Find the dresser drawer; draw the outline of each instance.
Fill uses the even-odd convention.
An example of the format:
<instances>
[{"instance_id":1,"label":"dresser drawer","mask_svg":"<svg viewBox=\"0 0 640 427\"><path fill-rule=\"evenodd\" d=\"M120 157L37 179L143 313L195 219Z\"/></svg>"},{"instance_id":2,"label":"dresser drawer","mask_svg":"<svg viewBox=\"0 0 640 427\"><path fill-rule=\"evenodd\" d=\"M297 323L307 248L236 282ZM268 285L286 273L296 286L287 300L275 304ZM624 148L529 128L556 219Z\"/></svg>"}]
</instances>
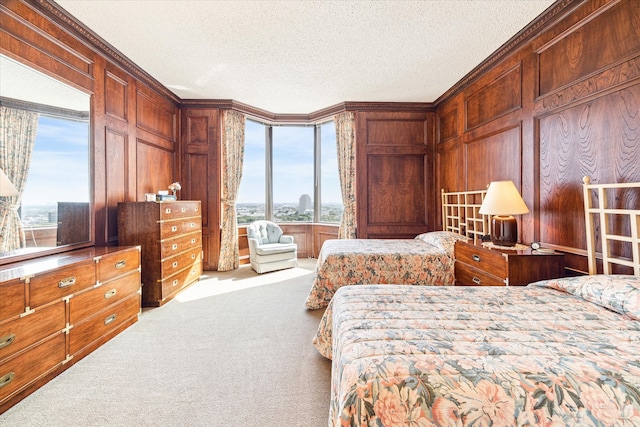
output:
<instances>
[{"instance_id":1,"label":"dresser drawer","mask_svg":"<svg viewBox=\"0 0 640 427\"><path fill-rule=\"evenodd\" d=\"M126 250L111 254L105 255L99 259L98 265L98 275L97 279L100 283L104 283L118 276L137 270L140 264L140 251L136 248L131 248L130 250Z\"/></svg>"},{"instance_id":2,"label":"dresser drawer","mask_svg":"<svg viewBox=\"0 0 640 427\"><path fill-rule=\"evenodd\" d=\"M162 292L163 298L190 284L199 279L202 274L202 262L198 262L195 264L191 265L191 268L186 269L172 276L162 280Z\"/></svg>"},{"instance_id":3,"label":"dresser drawer","mask_svg":"<svg viewBox=\"0 0 640 427\"><path fill-rule=\"evenodd\" d=\"M65 341L65 334L59 333L41 344L0 365L0 402L32 381L48 372L66 360Z\"/></svg>"},{"instance_id":4,"label":"dresser drawer","mask_svg":"<svg viewBox=\"0 0 640 427\"><path fill-rule=\"evenodd\" d=\"M57 332L62 331L65 327L65 305L62 300L57 303L35 311L27 316L19 318L10 322L0 325L0 361Z\"/></svg>"},{"instance_id":5,"label":"dresser drawer","mask_svg":"<svg viewBox=\"0 0 640 427\"><path fill-rule=\"evenodd\" d=\"M74 293L95 285L96 281L95 272L95 261L92 260L76 264L72 266L60 268L48 273L32 277L29 284L30 298L30 307L34 308L53 301L57 300Z\"/></svg>"},{"instance_id":6,"label":"dresser drawer","mask_svg":"<svg viewBox=\"0 0 640 427\"><path fill-rule=\"evenodd\" d=\"M85 292L76 295L69 300L70 314L70 323L74 325L92 314L118 302L126 298L140 289L140 273L138 270Z\"/></svg>"},{"instance_id":7,"label":"dresser drawer","mask_svg":"<svg viewBox=\"0 0 640 427\"><path fill-rule=\"evenodd\" d=\"M455 273L456 285L465 286L506 286L505 282L501 279L497 277L463 263L456 260L455 265Z\"/></svg>"},{"instance_id":8,"label":"dresser drawer","mask_svg":"<svg viewBox=\"0 0 640 427\"><path fill-rule=\"evenodd\" d=\"M160 241L162 258L167 258L195 247L201 247L201 242L202 240L201 233L197 232L198 233L192 233L171 239Z\"/></svg>"},{"instance_id":9,"label":"dresser drawer","mask_svg":"<svg viewBox=\"0 0 640 427\"><path fill-rule=\"evenodd\" d=\"M190 218L182 220L160 222L160 236L161 240L185 234L190 233L196 232L201 230L201 220L198 216L198 218Z\"/></svg>"},{"instance_id":10,"label":"dresser drawer","mask_svg":"<svg viewBox=\"0 0 640 427\"><path fill-rule=\"evenodd\" d=\"M16 280L3 283L0 287L0 323L4 320L15 316L24 313L26 305L26 290L24 281L20 280Z\"/></svg>"},{"instance_id":11,"label":"dresser drawer","mask_svg":"<svg viewBox=\"0 0 640 427\"><path fill-rule=\"evenodd\" d=\"M123 323L139 314L140 310L140 296L137 294L129 297L114 305L108 307L89 318L77 324L74 324L70 332L70 353L75 354L96 340L116 329Z\"/></svg>"},{"instance_id":12,"label":"dresser drawer","mask_svg":"<svg viewBox=\"0 0 640 427\"><path fill-rule=\"evenodd\" d=\"M161 273L163 277L172 275L201 261L202 251L202 247L195 247L188 251L166 259L163 259L161 263Z\"/></svg>"},{"instance_id":13,"label":"dresser drawer","mask_svg":"<svg viewBox=\"0 0 640 427\"><path fill-rule=\"evenodd\" d=\"M507 258L500 253L489 250L470 244L460 244L456 243L455 248L455 259L472 267L484 271L491 271L492 274L506 280L508 273L508 267Z\"/></svg>"},{"instance_id":14,"label":"dresser drawer","mask_svg":"<svg viewBox=\"0 0 640 427\"><path fill-rule=\"evenodd\" d=\"M200 204L192 202L187 202L175 201L177 202L160 203L160 217L162 220L200 216Z\"/></svg>"}]
</instances>

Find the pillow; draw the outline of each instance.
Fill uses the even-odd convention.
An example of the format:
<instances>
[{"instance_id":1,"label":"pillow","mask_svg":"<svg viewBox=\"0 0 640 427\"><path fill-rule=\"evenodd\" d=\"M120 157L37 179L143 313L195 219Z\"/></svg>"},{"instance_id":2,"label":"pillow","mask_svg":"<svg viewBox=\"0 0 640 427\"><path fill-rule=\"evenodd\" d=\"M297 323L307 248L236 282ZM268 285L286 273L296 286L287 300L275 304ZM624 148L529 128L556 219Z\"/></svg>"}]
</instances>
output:
<instances>
[{"instance_id":1,"label":"pillow","mask_svg":"<svg viewBox=\"0 0 640 427\"><path fill-rule=\"evenodd\" d=\"M640 277L629 275L601 275L595 275L581 276L547 280L533 283L528 286L538 286L551 288L567 292L604 307L622 314L625 314L634 319L640 320Z\"/></svg>"},{"instance_id":2,"label":"pillow","mask_svg":"<svg viewBox=\"0 0 640 427\"><path fill-rule=\"evenodd\" d=\"M465 241L469 240L464 236L453 232L447 231L438 231L434 232L430 232L417 235L414 239L421 240L429 244L437 247L445 251L445 253L449 254L453 256L455 242L459 240Z\"/></svg>"}]
</instances>

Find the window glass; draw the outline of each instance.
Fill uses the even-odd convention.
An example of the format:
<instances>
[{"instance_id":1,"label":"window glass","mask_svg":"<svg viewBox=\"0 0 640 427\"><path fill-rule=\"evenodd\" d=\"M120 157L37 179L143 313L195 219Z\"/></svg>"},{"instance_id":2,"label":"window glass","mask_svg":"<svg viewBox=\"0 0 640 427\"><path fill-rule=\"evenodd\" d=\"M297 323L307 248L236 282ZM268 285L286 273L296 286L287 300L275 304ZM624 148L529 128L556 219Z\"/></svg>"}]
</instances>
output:
<instances>
[{"instance_id":1,"label":"window glass","mask_svg":"<svg viewBox=\"0 0 640 427\"><path fill-rule=\"evenodd\" d=\"M343 206L339 178L337 158L337 151L335 125L334 120L321 125L321 138L320 187L321 191L320 198L320 222L336 223L340 223L344 207Z\"/></svg>"},{"instance_id":2,"label":"window glass","mask_svg":"<svg viewBox=\"0 0 640 427\"><path fill-rule=\"evenodd\" d=\"M245 125L245 144L242 177L238 193L236 204L237 218L238 224L249 224L257 220L265 219L266 176L265 165L266 150L265 135L265 125L251 120L246 120Z\"/></svg>"},{"instance_id":3,"label":"window glass","mask_svg":"<svg viewBox=\"0 0 640 427\"><path fill-rule=\"evenodd\" d=\"M310 126L306 127L294 126L275 126L272 135L273 213L273 221L278 222L312 222L314 217L313 213L314 207L314 128Z\"/></svg>"},{"instance_id":4,"label":"window glass","mask_svg":"<svg viewBox=\"0 0 640 427\"><path fill-rule=\"evenodd\" d=\"M22 223L26 230L42 227L57 228L57 216L58 202L88 202L90 193L89 188L90 180L89 176L87 142L89 135L89 123L44 115L39 116L35 143L30 162L28 179L22 194L20 213ZM51 170L56 170L56 174L51 174ZM27 231L27 239L31 238Z\"/></svg>"}]
</instances>

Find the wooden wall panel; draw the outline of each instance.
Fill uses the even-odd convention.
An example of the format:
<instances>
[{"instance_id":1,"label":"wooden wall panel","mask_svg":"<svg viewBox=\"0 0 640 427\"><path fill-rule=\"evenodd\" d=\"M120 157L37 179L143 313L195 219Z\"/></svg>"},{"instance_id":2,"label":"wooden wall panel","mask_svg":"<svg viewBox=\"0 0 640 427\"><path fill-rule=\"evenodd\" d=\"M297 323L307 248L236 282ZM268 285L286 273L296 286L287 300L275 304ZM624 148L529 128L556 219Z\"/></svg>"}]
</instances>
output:
<instances>
[{"instance_id":1,"label":"wooden wall panel","mask_svg":"<svg viewBox=\"0 0 640 427\"><path fill-rule=\"evenodd\" d=\"M126 169L122 166L126 164L128 141L128 136L112 129L106 128L105 145L105 157L101 160L104 162L106 174L106 203L106 239L108 244L117 244L118 239L117 224L117 203L125 199L127 183Z\"/></svg>"},{"instance_id":2,"label":"wooden wall panel","mask_svg":"<svg viewBox=\"0 0 640 427\"><path fill-rule=\"evenodd\" d=\"M205 270L217 270L220 247L220 210L221 206L220 189L221 158L220 153L220 109L182 109L181 114L181 142L180 146L183 186L184 192L182 197L201 201L202 208L203 236L204 266Z\"/></svg>"},{"instance_id":3,"label":"wooden wall panel","mask_svg":"<svg viewBox=\"0 0 640 427\"><path fill-rule=\"evenodd\" d=\"M156 135L166 140L174 142L177 141L177 109L172 103L161 97L143 86L139 86L136 99L137 113L137 126L141 129Z\"/></svg>"},{"instance_id":4,"label":"wooden wall panel","mask_svg":"<svg viewBox=\"0 0 640 427\"><path fill-rule=\"evenodd\" d=\"M465 159L467 179L466 188L470 190L476 190L485 189L491 181L513 180L517 188L521 189L522 151L521 130L520 125L501 130L491 135L465 143Z\"/></svg>"},{"instance_id":5,"label":"wooden wall panel","mask_svg":"<svg viewBox=\"0 0 640 427\"><path fill-rule=\"evenodd\" d=\"M595 18L591 15L539 50L539 92L541 96L569 84L572 84L585 77L616 64L629 58L630 53L637 53L640 49L640 2L632 0L620 2L609 8L603 7L601 13Z\"/></svg>"},{"instance_id":6,"label":"wooden wall panel","mask_svg":"<svg viewBox=\"0 0 640 427\"><path fill-rule=\"evenodd\" d=\"M424 199L426 190L424 186L425 166L424 155L371 155L367 156L367 166L368 174L367 188L376 190L367 192L369 197L365 202L367 209L368 226L413 225L417 227L426 227L426 216Z\"/></svg>"},{"instance_id":7,"label":"wooden wall panel","mask_svg":"<svg viewBox=\"0 0 640 427\"><path fill-rule=\"evenodd\" d=\"M437 120L438 126L437 125L438 133L438 142L441 143L458 136L458 131L457 126L458 120L457 109L454 108L449 111L439 115Z\"/></svg>"},{"instance_id":8,"label":"wooden wall panel","mask_svg":"<svg viewBox=\"0 0 640 427\"><path fill-rule=\"evenodd\" d=\"M174 169L175 153L160 149L153 144L141 139L137 139L136 143L137 153L136 175L137 189L136 201L144 201L144 197L145 193L157 193L158 190L168 190L168 185L173 182L176 175Z\"/></svg>"},{"instance_id":9,"label":"wooden wall panel","mask_svg":"<svg viewBox=\"0 0 640 427\"><path fill-rule=\"evenodd\" d=\"M312 224L305 224L283 223L279 224L282 229L284 234L292 236L297 246L297 258L306 258L311 257L313 253Z\"/></svg>"},{"instance_id":10,"label":"wooden wall panel","mask_svg":"<svg viewBox=\"0 0 640 427\"><path fill-rule=\"evenodd\" d=\"M465 100L465 116L466 120L465 129L472 129L506 114L520 108L522 104L521 83L521 64L519 63L489 84L481 88L476 92L469 95Z\"/></svg>"},{"instance_id":11,"label":"wooden wall panel","mask_svg":"<svg viewBox=\"0 0 640 427\"><path fill-rule=\"evenodd\" d=\"M434 153L433 132L433 120L427 121L429 112L358 112L356 116L356 156L357 202L358 206L357 219L357 237L362 238L392 238L413 237L419 233L433 229L435 217L434 203L432 197Z\"/></svg>"},{"instance_id":12,"label":"wooden wall panel","mask_svg":"<svg viewBox=\"0 0 640 427\"><path fill-rule=\"evenodd\" d=\"M640 112L640 84L586 103L540 118L540 240L561 246L586 250L586 238L582 190L581 185L583 176L588 175L594 183L629 182L640 182L640 131L638 127ZM640 202L636 199L636 206L626 206L640 208Z\"/></svg>"},{"instance_id":13,"label":"wooden wall panel","mask_svg":"<svg viewBox=\"0 0 640 427\"><path fill-rule=\"evenodd\" d=\"M115 119L119 119L125 122L128 122L128 103L127 88L128 84L126 80L121 79L114 74L106 71L104 96L105 104L105 113Z\"/></svg>"}]
</instances>

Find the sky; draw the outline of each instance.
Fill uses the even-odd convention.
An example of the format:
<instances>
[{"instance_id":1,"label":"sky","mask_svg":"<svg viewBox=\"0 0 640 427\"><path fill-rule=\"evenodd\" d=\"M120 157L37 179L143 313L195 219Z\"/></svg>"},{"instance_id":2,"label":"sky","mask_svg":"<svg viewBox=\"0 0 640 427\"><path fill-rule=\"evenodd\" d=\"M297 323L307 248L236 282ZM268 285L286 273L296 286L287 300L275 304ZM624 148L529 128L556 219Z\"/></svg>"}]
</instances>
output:
<instances>
[{"instance_id":1,"label":"sky","mask_svg":"<svg viewBox=\"0 0 640 427\"><path fill-rule=\"evenodd\" d=\"M313 148L314 138L314 126L273 126L273 192L274 204L285 203L297 204L301 195L308 194L313 200L314 188ZM247 119L245 133L245 151L242 178L237 203L264 203L265 197L265 126ZM337 168L335 127L332 122L322 126L321 133L323 151L322 158L322 203L341 203L341 198Z\"/></svg>"},{"instance_id":2,"label":"sky","mask_svg":"<svg viewBox=\"0 0 640 427\"><path fill-rule=\"evenodd\" d=\"M89 202L89 196L89 123L63 120L41 115L39 119L36 140L31 162L27 184L22 195L22 205L27 206L57 204L58 201L69 202Z\"/></svg>"}]
</instances>

